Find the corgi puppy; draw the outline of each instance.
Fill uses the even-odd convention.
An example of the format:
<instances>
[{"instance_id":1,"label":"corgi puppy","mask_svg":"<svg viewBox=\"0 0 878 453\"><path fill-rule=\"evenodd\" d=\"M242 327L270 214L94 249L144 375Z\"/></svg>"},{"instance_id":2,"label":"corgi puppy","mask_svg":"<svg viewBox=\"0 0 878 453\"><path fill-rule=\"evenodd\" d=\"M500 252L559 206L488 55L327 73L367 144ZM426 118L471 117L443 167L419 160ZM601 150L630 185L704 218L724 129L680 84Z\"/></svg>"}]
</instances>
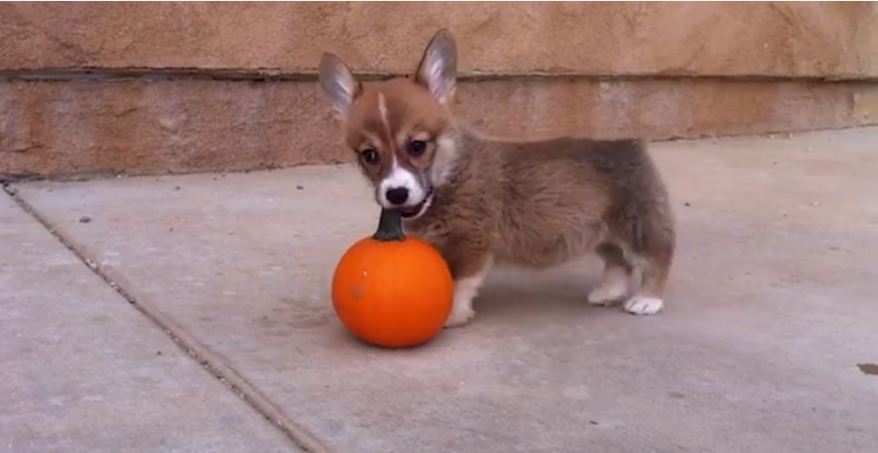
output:
<instances>
[{"instance_id":1,"label":"corgi puppy","mask_svg":"<svg viewBox=\"0 0 878 453\"><path fill-rule=\"evenodd\" d=\"M400 210L406 231L435 244L448 263L455 282L453 307L445 327L462 326L475 315L471 304L491 266L503 263L541 268L557 265L592 251L606 264L599 284L586 296L590 304L605 305L620 301L627 312L645 315L657 314L663 307L662 291L667 279L675 247L675 227L666 189L641 140L602 141L568 137L539 141L503 141L480 136L457 122L450 109L455 88L457 54L455 41L449 31L441 30L430 40L413 77L396 78L364 85L356 80L347 66L336 55L324 54L319 65L319 81L340 125L344 143L356 154L360 168L375 188L375 199L383 208Z\"/></svg>"}]
</instances>

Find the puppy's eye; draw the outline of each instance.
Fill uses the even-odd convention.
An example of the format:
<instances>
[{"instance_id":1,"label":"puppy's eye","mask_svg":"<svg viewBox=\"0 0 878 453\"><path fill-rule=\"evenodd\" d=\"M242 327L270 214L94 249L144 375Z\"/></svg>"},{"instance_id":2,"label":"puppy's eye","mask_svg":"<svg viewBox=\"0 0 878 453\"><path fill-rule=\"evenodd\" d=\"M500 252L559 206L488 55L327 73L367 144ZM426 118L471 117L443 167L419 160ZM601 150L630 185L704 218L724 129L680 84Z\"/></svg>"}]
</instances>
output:
<instances>
[{"instance_id":1,"label":"puppy's eye","mask_svg":"<svg viewBox=\"0 0 878 453\"><path fill-rule=\"evenodd\" d=\"M368 148L360 152L361 157L367 164L376 164L379 160L380 157L377 151L373 148Z\"/></svg>"},{"instance_id":2,"label":"puppy's eye","mask_svg":"<svg viewBox=\"0 0 878 453\"><path fill-rule=\"evenodd\" d=\"M427 147L427 143L422 140L414 140L409 143L409 149L408 149L410 156L417 157L421 155L426 151Z\"/></svg>"}]
</instances>

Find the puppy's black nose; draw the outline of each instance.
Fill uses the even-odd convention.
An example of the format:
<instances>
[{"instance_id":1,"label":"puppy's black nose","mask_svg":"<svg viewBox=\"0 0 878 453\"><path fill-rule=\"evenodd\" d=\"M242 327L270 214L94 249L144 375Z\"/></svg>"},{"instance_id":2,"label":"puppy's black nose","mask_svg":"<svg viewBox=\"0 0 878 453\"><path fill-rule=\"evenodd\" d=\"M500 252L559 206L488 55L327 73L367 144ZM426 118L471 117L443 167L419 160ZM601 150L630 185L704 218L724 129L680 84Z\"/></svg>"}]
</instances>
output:
<instances>
[{"instance_id":1,"label":"puppy's black nose","mask_svg":"<svg viewBox=\"0 0 878 453\"><path fill-rule=\"evenodd\" d=\"M407 188L403 187L398 187L387 190L386 195L387 200L391 203L395 205L402 205L407 201L409 193Z\"/></svg>"}]
</instances>

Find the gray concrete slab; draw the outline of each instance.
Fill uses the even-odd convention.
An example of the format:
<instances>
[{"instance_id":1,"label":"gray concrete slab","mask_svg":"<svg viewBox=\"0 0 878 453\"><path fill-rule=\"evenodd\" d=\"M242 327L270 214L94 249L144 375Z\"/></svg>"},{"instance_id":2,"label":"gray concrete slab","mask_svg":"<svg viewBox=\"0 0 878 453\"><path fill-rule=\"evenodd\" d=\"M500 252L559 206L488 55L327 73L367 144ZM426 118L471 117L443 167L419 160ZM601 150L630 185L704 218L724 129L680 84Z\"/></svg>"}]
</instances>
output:
<instances>
[{"instance_id":1,"label":"gray concrete slab","mask_svg":"<svg viewBox=\"0 0 878 453\"><path fill-rule=\"evenodd\" d=\"M599 270L593 259L534 275L505 271L493 275L476 305L477 319L467 327L446 331L427 347L406 351L383 351L352 341L333 316L328 295L331 272L339 255L352 241L372 231L378 213L361 178L352 167L311 167L260 173L109 180L74 183L41 182L18 185L25 200L149 309L170 319L274 402L284 413L331 446L344 451L585 451L846 452L873 451L878 443L878 377L862 373L857 364L878 362L878 302L874 299L878 277L874 261L878 253L878 152L878 128L798 135L791 138L745 138L655 144L654 153L670 187L679 218L681 243L664 313L657 317L633 317L618 309L588 307L584 299Z\"/></svg>"},{"instance_id":2,"label":"gray concrete slab","mask_svg":"<svg viewBox=\"0 0 878 453\"><path fill-rule=\"evenodd\" d=\"M89 451L128 452L206 452L297 451L295 445L270 423L185 354L165 334L112 289L5 194L0 191L0 241L3 253L0 275L0 452L72 452Z\"/></svg>"}]
</instances>

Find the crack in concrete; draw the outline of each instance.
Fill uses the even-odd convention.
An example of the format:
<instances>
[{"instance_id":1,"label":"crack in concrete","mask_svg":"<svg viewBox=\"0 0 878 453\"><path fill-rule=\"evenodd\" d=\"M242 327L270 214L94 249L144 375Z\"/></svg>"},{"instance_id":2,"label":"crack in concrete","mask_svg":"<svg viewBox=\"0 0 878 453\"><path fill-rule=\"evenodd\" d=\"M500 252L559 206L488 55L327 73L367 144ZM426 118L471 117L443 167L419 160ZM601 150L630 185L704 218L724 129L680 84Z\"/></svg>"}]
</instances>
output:
<instances>
[{"instance_id":1,"label":"crack in concrete","mask_svg":"<svg viewBox=\"0 0 878 453\"><path fill-rule=\"evenodd\" d=\"M186 354L190 357L212 376L245 402L266 420L282 432L291 442L304 451L317 453L332 452L330 448L303 426L293 421L276 405L232 367L224 363L220 357L189 334L168 317L140 302L119 283L103 271L96 262L88 257L71 241L60 234L49 221L38 213L35 208L20 196L16 188L4 182L2 186L3 191L23 210L41 225L79 260L162 331Z\"/></svg>"},{"instance_id":2,"label":"crack in concrete","mask_svg":"<svg viewBox=\"0 0 878 453\"><path fill-rule=\"evenodd\" d=\"M44 149L46 147L42 144L34 144L32 145L27 145L25 146L8 148L4 149L0 148L0 153L21 154L27 153L31 151Z\"/></svg>"}]
</instances>

